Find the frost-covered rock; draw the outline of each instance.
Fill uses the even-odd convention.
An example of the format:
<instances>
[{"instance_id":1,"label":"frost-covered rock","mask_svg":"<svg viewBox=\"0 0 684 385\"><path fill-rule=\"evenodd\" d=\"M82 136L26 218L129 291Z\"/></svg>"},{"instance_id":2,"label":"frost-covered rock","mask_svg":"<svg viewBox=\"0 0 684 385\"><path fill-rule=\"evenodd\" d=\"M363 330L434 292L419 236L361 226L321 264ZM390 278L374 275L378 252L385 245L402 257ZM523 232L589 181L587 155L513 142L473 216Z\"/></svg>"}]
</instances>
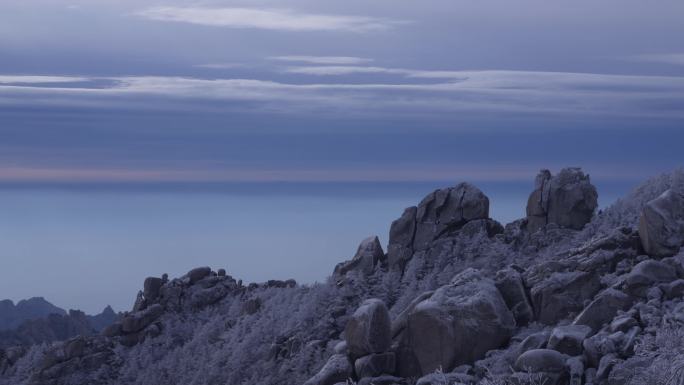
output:
<instances>
[{"instance_id":1,"label":"frost-covered rock","mask_svg":"<svg viewBox=\"0 0 684 385\"><path fill-rule=\"evenodd\" d=\"M677 279L676 273L672 267L666 263L660 261L650 260L644 260L635 266L631 271L624 279L622 285L626 293L639 297L646 297L647 292L654 284L669 283Z\"/></svg>"},{"instance_id":2,"label":"frost-covered rock","mask_svg":"<svg viewBox=\"0 0 684 385\"><path fill-rule=\"evenodd\" d=\"M596 189L590 182L589 176L584 174L579 168L565 168L560 171L558 175L552 176L549 170L542 170L536 178L535 183L535 189L529 197L527 207L527 228L530 232L534 232L548 224L556 224L561 227L579 230L590 221L594 212L598 205L597 201L598 195Z\"/></svg>"},{"instance_id":3,"label":"frost-covered rock","mask_svg":"<svg viewBox=\"0 0 684 385\"><path fill-rule=\"evenodd\" d=\"M612 288L608 288L599 294L576 318L572 323L576 325L584 325L589 326L595 333L604 325L610 322L617 315L618 311L625 310L634 302L634 299L628 295Z\"/></svg>"},{"instance_id":4,"label":"frost-covered rock","mask_svg":"<svg viewBox=\"0 0 684 385\"><path fill-rule=\"evenodd\" d=\"M359 308L354 313L347 323L344 333L345 338L349 352L352 357L361 357L373 353L382 353L389 350L391 343L391 322L389 314L384 302L378 299L370 299L363 302Z\"/></svg>"},{"instance_id":5,"label":"frost-covered rock","mask_svg":"<svg viewBox=\"0 0 684 385\"><path fill-rule=\"evenodd\" d=\"M639 232L643 246L647 254L656 257L665 257L675 255L684 244L684 192L681 192L669 189L655 199L650 201L644 207L639 222Z\"/></svg>"},{"instance_id":6,"label":"frost-covered rock","mask_svg":"<svg viewBox=\"0 0 684 385\"><path fill-rule=\"evenodd\" d=\"M418 361L423 374L427 374L439 368L449 370L460 364L471 363L483 357L487 351L498 348L508 341L515 326L515 321L503 298L491 279L486 278L477 270L469 269L454 277L451 284L438 288L431 297L418 304L408 317L408 337L412 351Z\"/></svg>"},{"instance_id":7,"label":"frost-covered rock","mask_svg":"<svg viewBox=\"0 0 684 385\"><path fill-rule=\"evenodd\" d=\"M592 330L590 327L583 325L566 325L554 328L548 342L548 348L570 356L577 356L581 354L583 349L582 345L584 340L591 334Z\"/></svg>"},{"instance_id":8,"label":"frost-covered rock","mask_svg":"<svg viewBox=\"0 0 684 385\"><path fill-rule=\"evenodd\" d=\"M353 377L353 369L349 360L345 355L336 354L332 356L316 375L304 383L304 385L333 385L340 382L345 383Z\"/></svg>"}]
</instances>

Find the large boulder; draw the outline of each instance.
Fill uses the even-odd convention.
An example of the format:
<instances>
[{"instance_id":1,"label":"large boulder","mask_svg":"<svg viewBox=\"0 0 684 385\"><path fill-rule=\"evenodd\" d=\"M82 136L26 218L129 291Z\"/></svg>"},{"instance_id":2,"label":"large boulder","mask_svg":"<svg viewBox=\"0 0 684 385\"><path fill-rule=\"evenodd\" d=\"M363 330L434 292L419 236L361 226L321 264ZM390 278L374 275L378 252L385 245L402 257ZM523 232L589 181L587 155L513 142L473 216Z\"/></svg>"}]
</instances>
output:
<instances>
[{"instance_id":1,"label":"large boulder","mask_svg":"<svg viewBox=\"0 0 684 385\"><path fill-rule=\"evenodd\" d=\"M684 194L673 190L667 190L658 197L650 201L644 206L639 222L639 233L644 249L649 256L660 257L667 257L676 254L681 247L684 246Z\"/></svg>"},{"instance_id":2,"label":"large boulder","mask_svg":"<svg viewBox=\"0 0 684 385\"><path fill-rule=\"evenodd\" d=\"M626 294L618 290L612 288L608 288L599 294L575 319L573 325L585 325L591 328L593 332L597 332L604 325L611 321L617 315L618 311L623 311L628 309L635 300Z\"/></svg>"},{"instance_id":3,"label":"large boulder","mask_svg":"<svg viewBox=\"0 0 684 385\"><path fill-rule=\"evenodd\" d=\"M344 333L348 351L353 358L360 357L373 353L382 353L389 350L391 343L391 320L387 309L384 303L378 299L370 299L363 302L348 321Z\"/></svg>"},{"instance_id":4,"label":"large boulder","mask_svg":"<svg viewBox=\"0 0 684 385\"><path fill-rule=\"evenodd\" d=\"M584 302L591 299L599 291L601 286L599 277L596 273L590 272L557 272L552 274L532 287L530 291L533 304L537 320L548 325L554 325L559 321L573 314L581 311L584 307Z\"/></svg>"},{"instance_id":5,"label":"large boulder","mask_svg":"<svg viewBox=\"0 0 684 385\"><path fill-rule=\"evenodd\" d=\"M428 291L419 295L410 302L409 305L396 316L392 322L392 337L394 338L398 336L400 332L404 331L408 325L408 318L410 314L419 303L431 297L434 291Z\"/></svg>"},{"instance_id":6,"label":"large boulder","mask_svg":"<svg viewBox=\"0 0 684 385\"><path fill-rule=\"evenodd\" d=\"M565 364L566 356L556 350L546 349L533 349L524 353L518 357L514 365L517 370L524 371L528 371L533 373L544 372L563 372L565 369Z\"/></svg>"},{"instance_id":7,"label":"large boulder","mask_svg":"<svg viewBox=\"0 0 684 385\"><path fill-rule=\"evenodd\" d=\"M388 259L391 269L403 269L405 264L414 252L428 249L435 239L458 230L470 221L489 218L489 198L476 187L468 183L460 183L458 186L436 190L425 197L417 207L406 208L401 218L393 222L390 231L388 251Z\"/></svg>"},{"instance_id":8,"label":"large boulder","mask_svg":"<svg viewBox=\"0 0 684 385\"><path fill-rule=\"evenodd\" d=\"M377 236L373 236L363 240L360 244L355 255L352 260L340 263L335 267L334 276L339 278L351 271L357 271L364 275L371 274L378 263L383 260L385 255L379 240Z\"/></svg>"},{"instance_id":9,"label":"large boulder","mask_svg":"<svg viewBox=\"0 0 684 385\"><path fill-rule=\"evenodd\" d=\"M473 362L484 357L487 351L498 348L507 343L515 327L515 321L513 316L493 281L483 276L476 269L468 269L454 277L451 283L436 290L432 296L418 304L411 313L408 320L408 338L410 347L418 362L423 376L439 368L448 371L459 365Z\"/></svg>"},{"instance_id":10,"label":"large boulder","mask_svg":"<svg viewBox=\"0 0 684 385\"><path fill-rule=\"evenodd\" d=\"M353 368L348 358L344 355L338 354L333 354L319 372L310 379L303 385L333 385L339 383L347 383L347 380L353 376Z\"/></svg>"},{"instance_id":11,"label":"large boulder","mask_svg":"<svg viewBox=\"0 0 684 385\"><path fill-rule=\"evenodd\" d=\"M580 230L590 221L593 214L598 205L597 201L598 195L596 189L591 183L588 175L584 174L580 168L564 168L557 176L552 176L549 170L542 170L535 179L535 189L529 197L527 205L527 228L530 232L534 232L550 223L554 223L561 227Z\"/></svg>"}]
</instances>

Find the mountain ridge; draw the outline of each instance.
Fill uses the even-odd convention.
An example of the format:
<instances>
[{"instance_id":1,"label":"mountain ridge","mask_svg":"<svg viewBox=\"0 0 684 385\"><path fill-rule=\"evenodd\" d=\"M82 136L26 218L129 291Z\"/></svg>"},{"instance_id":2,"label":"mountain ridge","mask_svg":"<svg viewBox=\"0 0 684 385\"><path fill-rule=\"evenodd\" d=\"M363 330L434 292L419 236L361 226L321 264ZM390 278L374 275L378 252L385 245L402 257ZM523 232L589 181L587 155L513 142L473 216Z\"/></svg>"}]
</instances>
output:
<instances>
[{"instance_id":1,"label":"mountain ridge","mask_svg":"<svg viewBox=\"0 0 684 385\"><path fill-rule=\"evenodd\" d=\"M647 368L666 364L662 357L677 351L657 345L672 330L661 326L665 319L677 328L679 316L684 323L684 252L665 257L647 255L642 245L647 233L651 242L664 242L657 236L661 223L674 235L684 234L677 219L684 216L675 205L660 198L665 191L684 192L682 170L652 178L607 209L591 216L579 227L576 219L586 217L587 208L595 209L589 178L576 169L565 169L555 176L543 172L528 201L528 217L503 226L487 217L488 198L471 185L434 191L391 225L388 253L371 238L363 241L352 260L338 265L328 283L298 286L293 280L244 285L221 269L198 268L179 278L153 277L146 279L133 309L97 336L81 337L48 346L32 347L0 365L0 383L63 384L237 384L241 383L334 385L351 379L361 384L438 384L449 383L476 384L534 383L530 372L548 384L639 384L636 374L657 376ZM646 221L640 221L649 206L653 213L673 213ZM544 219L531 225L530 216ZM374 343L368 336L380 336Z\"/></svg>"}]
</instances>

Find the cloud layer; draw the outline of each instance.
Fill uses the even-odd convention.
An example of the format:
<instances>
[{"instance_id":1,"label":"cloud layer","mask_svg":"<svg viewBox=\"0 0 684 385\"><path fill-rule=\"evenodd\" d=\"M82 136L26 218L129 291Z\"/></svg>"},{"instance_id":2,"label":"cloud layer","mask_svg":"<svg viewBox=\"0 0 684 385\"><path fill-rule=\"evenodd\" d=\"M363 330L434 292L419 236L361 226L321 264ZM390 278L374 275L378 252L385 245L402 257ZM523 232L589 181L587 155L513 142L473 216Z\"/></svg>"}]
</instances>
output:
<instances>
[{"instance_id":1,"label":"cloud layer","mask_svg":"<svg viewBox=\"0 0 684 385\"><path fill-rule=\"evenodd\" d=\"M172 22L179 22L217 27L244 28L291 31L330 31L363 32L385 30L402 23L398 21L364 16L357 16L305 13L299 12L289 9L267 8L263 9L253 8L217 8L195 7L153 7L137 12L139 16L152 20Z\"/></svg>"},{"instance_id":2,"label":"cloud layer","mask_svg":"<svg viewBox=\"0 0 684 385\"><path fill-rule=\"evenodd\" d=\"M209 79L178 77L140 76L93 78L78 77L10 76L0 77L0 105L60 105L110 107L138 105L141 98L146 99L145 108L162 108L170 102L186 101L189 106L196 107L206 101L212 101L222 108L232 108L238 110L252 110L257 106L259 113L271 112L304 113L315 111L328 114L347 114L370 113L384 115L491 111L499 113L555 113L672 118L684 118L684 111L677 101L684 100L684 77L635 76L577 73L514 71L430 71L382 68L378 67L311 67L315 69L329 69L326 75L382 72L408 78L423 79L427 82L319 82L299 83L254 79ZM69 87L62 87L59 83L71 83Z\"/></svg>"}]
</instances>

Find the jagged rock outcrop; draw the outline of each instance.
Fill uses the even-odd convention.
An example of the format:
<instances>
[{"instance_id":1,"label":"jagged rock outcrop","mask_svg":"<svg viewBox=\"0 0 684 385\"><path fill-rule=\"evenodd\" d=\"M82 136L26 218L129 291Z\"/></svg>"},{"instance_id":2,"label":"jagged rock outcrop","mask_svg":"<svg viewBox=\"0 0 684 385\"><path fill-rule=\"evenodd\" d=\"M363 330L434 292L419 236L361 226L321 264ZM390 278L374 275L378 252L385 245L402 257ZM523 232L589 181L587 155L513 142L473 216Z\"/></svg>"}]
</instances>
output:
<instances>
[{"instance_id":1,"label":"jagged rock outcrop","mask_svg":"<svg viewBox=\"0 0 684 385\"><path fill-rule=\"evenodd\" d=\"M350 272L357 272L362 275L368 275L372 273L377 265L385 261L385 254L377 236L373 236L363 240L360 244L354 257L349 261L343 262L337 265L334 270L333 276L338 280Z\"/></svg>"},{"instance_id":2,"label":"jagged rock outcrop","mask_svg":"<svg viewBox=\"0 0 684 385\"><path fill-rule=\"evenodd\" d=\"M476 187L467 183L462 183L454 187L437 190L426 196L417 207L410 207L406 209L401 217L393 222L390 229L388 252L388 261L390 268L401 270L414 253L429 248L435 239L460 229L468 222L476 220L487 220L489 216L489 198Z\"/></svg>"},{"instance_id":3,"label":"jagged rock outcrop","mask_svg":"<svg viewBox=\"0 0 684 385\"><path fill-rule=\"evenodd\" d=\"M535 182L535 189L529 197L527 205L527 231L534 232L547 225L553 223L561 227L579 230L590 221L594 212L598 205L597 201L598 195L596 189L590 182L589 176L584 174L579 168L564 168L554 177L549 170L542 170L537 176Z\"/></svg>"},{"instance_id":4,"label":"jagged rock outcrop","mask_svg":"<svg viewBox=\"0 0 684 385\"><path fill-rule=\"evenodd\" d=\"M646 253L655 257L667 257L676 254L681 247L684 246L684 193L669 189L655 199L650 201L644 206L639 222L639 233Z\"/></svg>"},{"instance_id":5,"label":"jagged rock outcrop","mask_svg":"<svg viewBox=\"0 0 684 385\"><path fill-rule=\"evenodd\" d=\"M437 289L431 297L417 304L408 319L408 338L412 352L419 364L423 376L439 368L449 370L461 364L470 363L483 357L487 351L501 347L508 341L515 327L515 321L504 300L492 280L485 277L478 270L468 269L455 277L450 284Z\"/></svg>"}]
</instances>

